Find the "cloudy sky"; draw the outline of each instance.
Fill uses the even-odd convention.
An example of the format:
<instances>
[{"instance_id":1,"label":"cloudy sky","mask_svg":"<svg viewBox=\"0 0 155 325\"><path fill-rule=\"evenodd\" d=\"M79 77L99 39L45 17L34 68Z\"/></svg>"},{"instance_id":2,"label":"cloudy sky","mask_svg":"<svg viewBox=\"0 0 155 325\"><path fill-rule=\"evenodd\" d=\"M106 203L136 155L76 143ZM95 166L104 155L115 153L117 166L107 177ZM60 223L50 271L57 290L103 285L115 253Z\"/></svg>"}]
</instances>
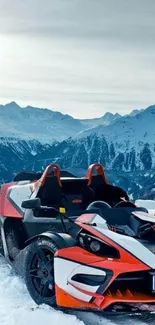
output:
<instances>
[{"instance_id":1,"label":"cloudy sky","mask_svg":"<svg viewBox=\"0 0 155 325\"><path fill-rule=\"evenodd\" d=\"M29 104L35 106L46 107L79 117L91 117L103 115L106 111L117 112L124 114L134 109L142 108L155 103L155 0L0 0L0 103L4 104L14 100L23 106Z\"/></svg>"}]
</instances>

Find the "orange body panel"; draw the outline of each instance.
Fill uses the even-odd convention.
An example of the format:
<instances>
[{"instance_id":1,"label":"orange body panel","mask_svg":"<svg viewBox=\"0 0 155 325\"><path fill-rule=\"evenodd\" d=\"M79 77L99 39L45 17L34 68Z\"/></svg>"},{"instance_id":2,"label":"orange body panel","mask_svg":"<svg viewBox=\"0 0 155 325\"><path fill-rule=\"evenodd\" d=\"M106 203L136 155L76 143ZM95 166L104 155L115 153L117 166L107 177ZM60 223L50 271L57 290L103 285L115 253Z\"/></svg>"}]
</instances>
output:
<instances>
[{"instance_id":1,"label":"orange body panel","mask_svg":"<svg viewBox=\"0 0 155 325\"><path fill-rule=\"evenodd\" d=\"M63 290L56 285L55 287L57 300L57 305L66 308L80 309L99 310L103 310L103 311L108 307L113 304L120 303L145 303L149 304L150 303L154 303L155 305L155 296L152 296L148 294L132 293L128 290L125 293L117 292L114 294L109 293L104 296L104 294L102 299L96 298L93 303L89 303L82 301L79 300L73 297L68 294Z\"/></svg>"},{"instance_id":2,"label":"orange body panel","mask_svg":"<svg viewBox=\"0 0 155 325\"><path fill-rule=\"evenodd\" d=\"M107 269L113 271L113 275L107 286L102 294L95 294L91 292L89 294L95 298L93 303L87 303L71 297L60 288L57 285L56 288L57 304L62 307L75 308L83 308L98 309L102 310L114 303L121 302L155 302L155 296L141 294L135 293L134 295L129 291L127 291L123 294L116 292L115 294L107 293L104 297L104 292L107 292L109 286L119 274L129 272L140 271L145 270L143 271L151 270L147 266L128 253L122 249L121 255L121 259L115 259L96 256L96 255L86 251L79 247L71 247L67 248L61 249L56 252L55 256L65 258L76 262L94 267L101 269ZM76 288L80 291L88 295L88 291L83 290Z\"/></svg>"},{"instance_id":3,"label":"orange body panel","mask_svg":"<svg viewBox=\"0 0 155 325\"><path fill-rule=\"evenodd\" d=\"M9 201L7 198L7 195L8 189L12 186L17 184L13 182L11 183L9 183L2 185L1 189L0 200L0 215L5 216L17 218L23 218L23 217L14 207Z\"/></svg>"},{"instance_id":4,"label":"orange body panel","mask_svg":"<svg viewBox=\"0 0 155 325\"><path fill-rule=\"evenodd\" d=\"M61 249L56 252L55 256L65 258L69 260L75 261L75 262L87 265L91 265L95 264L96 267L109 269L114 271L115 277L120 274L126 272L139 271L143 270L145 271L150 270L150 268L137 259L122 249L122 253L123 251L124 251L124 255L123 253L122 254L121 259L114 259L105 257L101 257L91 253L87 251L80 247L76 246L77 247L70 247L66 249L66 248ZM115 264L115 270L113 270L114 266Z\"/></svg>"},{"instance_id":5,"label":"orange body panel","mask_svg":"<svg viewBox=\"0 0 155 325\"><path fill-rule=\"evenodd\" d=\"M56 285L55 284L56 298L57 302L56 300L58 306L65 307L85 309L91 308L92 309L96 309L96 305L93 303L89 303L82 301L79 300L73 297L68 294L63 290Z\"/></svg>"}]
</instances>

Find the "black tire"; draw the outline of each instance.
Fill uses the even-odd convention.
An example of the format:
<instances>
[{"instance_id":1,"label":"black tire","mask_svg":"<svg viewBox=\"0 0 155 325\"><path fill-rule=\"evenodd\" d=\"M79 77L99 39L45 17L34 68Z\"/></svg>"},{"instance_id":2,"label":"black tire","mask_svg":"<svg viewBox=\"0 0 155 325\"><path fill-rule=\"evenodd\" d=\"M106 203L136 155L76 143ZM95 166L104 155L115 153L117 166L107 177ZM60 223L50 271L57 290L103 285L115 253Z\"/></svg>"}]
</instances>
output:
<instances>
[{"instance_id":1,"label":"black tire","mask_svg":"<svg viewBox=\"0 0 155 325\"><path fill-rule=\"evenodd\" d=\"M56 305L55 287L54 276L54 267L53 263L54 259L54 255L58 248L53 244L51 240L44 238L39 238L30 244L26 249L24 260L24 276L27 288L31 297L38 305L42 304L46 304L55 307Z\"/></svg>"}]
</instances>

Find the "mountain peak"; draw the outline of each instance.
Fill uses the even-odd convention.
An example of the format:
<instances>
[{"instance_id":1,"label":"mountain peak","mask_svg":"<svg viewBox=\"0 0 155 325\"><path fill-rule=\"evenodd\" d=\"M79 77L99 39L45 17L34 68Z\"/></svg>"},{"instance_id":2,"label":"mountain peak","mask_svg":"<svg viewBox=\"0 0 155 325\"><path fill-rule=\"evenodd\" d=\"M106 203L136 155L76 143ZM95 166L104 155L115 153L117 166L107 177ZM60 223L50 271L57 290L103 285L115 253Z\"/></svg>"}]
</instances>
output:
<instances>
[{"instance_id":1,"label":"mountain peak","mask_svg":"<svg viewBox=\"0 0 155 325\"><path fill-rule=\"evenodd\" d=\"M111 119L120 117L122 116L118 113L116 113L106 112L103 116L102 118L113 118Z\"/></svg>"},{"instance_id":2,"label":"mountain peak","mask_svg":"<svg viewBox=\"0 0 155 325\"><path fill-rule=\"evenodd\" d=\"M11 101L13 102L8 103L3 107L7 108L16 109L17 108L21 108L15 101Z\"/></svg>"},{"instance_id":3,"label":"mountain peak","mask_svg":"<svg viewBox=\"0 0 155 325\"><path fill-rule=\"evenodd\" d=\"M103 116L104 117L110 117L114 116L114 114L110 112L106 112Z\"/></svg>"},{"instance_id":4,"label":"mountain peak","mask_svg":"<svg viewBox=\"0 0 155 325\"><path fill-rule=\"evenodd\" d=\"M144 111L142 110L144 109L137 109L133 110L130 114L127 115L131 116L134 116Z\"/></svg>"}]
</instances>

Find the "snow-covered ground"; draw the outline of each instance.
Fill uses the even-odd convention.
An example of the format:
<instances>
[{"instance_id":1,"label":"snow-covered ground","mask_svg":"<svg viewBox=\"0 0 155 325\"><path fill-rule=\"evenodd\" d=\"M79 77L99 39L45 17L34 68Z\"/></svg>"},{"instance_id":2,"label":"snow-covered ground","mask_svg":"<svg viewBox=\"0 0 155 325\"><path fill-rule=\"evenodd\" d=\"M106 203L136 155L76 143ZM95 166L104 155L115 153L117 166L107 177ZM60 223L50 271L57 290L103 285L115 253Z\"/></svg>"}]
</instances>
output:
<instances>
[{"instance_id":1,"label":"snow-covered ground","mask_svg":"<svg viewBox=\"0 0 155 325\"><path fill-rule=\"evenodd\" d=\"M146 208L147 210L148 208L149 213L154 214L155 214L155 200L139 200L141 199L137 200L136 199L135 203L137 206Z\"/></svg>"},{"instance_id":2,"label":"snow-covered ground","mask_svg":"<svg viewBox=\"0 0 155 325\"><path fill-rule=\"evenodd\" d=\"M45 324L60 325L60 324L65 325L111 325L122 324L126 323L126 325L136 324L138 325L151 324L151 325L155 324L155 314L148 317L136 315L135 317L131 316L112 316L102 317L95 314L89 313L76 312L76 316L74 315L68 315L62 312L53 309L47 306L37 306L32 300L27 292L26 287L24 283L4 261L0 256L0 325L41 325ZM149 204L148 208L151 206Z\"/></svg>"},{"instance_id":3,"label":"snow-covered ground","mask_svg":"<svg viewBox=\"0 0 155 325\"><path fill-rule=\"evenodd\" d=\"M61 324L66 325L83 325L83 322L77 319L76 316L66 315L59 311L56 311L51 308L47 306L43 306L39 307L33 302L29 295L23 282L19 277L15 275L13 271L10 267L6 265L2 258L0 260L0 325L39 325L48 324L57 325Z\"/></svg>"}]
</instances>

